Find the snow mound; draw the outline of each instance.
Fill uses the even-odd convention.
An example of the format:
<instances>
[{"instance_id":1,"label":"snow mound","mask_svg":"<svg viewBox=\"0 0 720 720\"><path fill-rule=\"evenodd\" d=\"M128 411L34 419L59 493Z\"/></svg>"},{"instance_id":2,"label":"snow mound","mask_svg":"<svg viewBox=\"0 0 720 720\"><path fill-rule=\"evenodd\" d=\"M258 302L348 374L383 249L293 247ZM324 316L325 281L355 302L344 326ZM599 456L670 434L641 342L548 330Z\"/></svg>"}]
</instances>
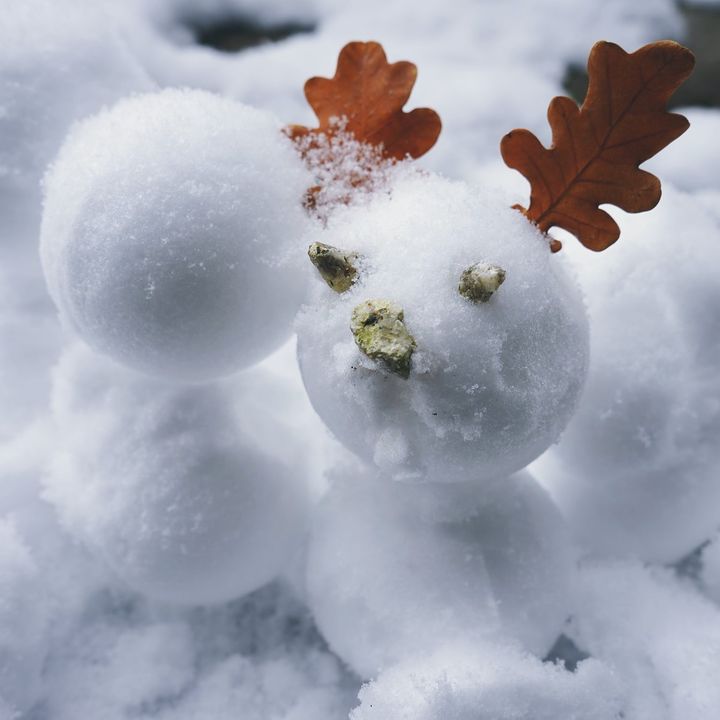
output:
<instances>
[{"instance_id":1,"label":"snow mound","mask_svg":"<svg viewBox=\"0 0 720 720\"><path fill-rule=\"evenodd\" d=\"M216 603L243 595L276 577L290 562L303 537L308 498L306 457L310 452L269 399L284 389L278 376L259 367L239 375L232 382L203 386L169 385L121 368L79 345L65 354L55 374L54 411L61 442L46 480L46 497L54 504L68 532L86 542L128 585L150 596L176 603Z\"/></svg>"},{"instance_id":2,"label":"snow mound","mask_svg":"<svg viewBox=\"0 0 720 720\"><path fill-rule=\"evenodd\" d=\"M160 93L133 97L80 124L71 134L46 178L41 253L49 289L62 317L90 346L132 367L157 375L196 380L227 374L258 361L288 338L304 288L297 249L306 221L300 202L309 182L302 164L275 120L267 114L201 91L166 90Z\"/></svg>"},{"instance_id":3,"label":"snow mound","mask_svg":"<svg viewBox=\"0 0 720 720\"><path fill-rule=\"evenodd\" d=\"M360 255L358 281L341 296L329 288L316 272L311 302L303 307L297 322L299 361L310 400L331 431L349 448L393 477L453 481L502 477L525 466L556 440L571 416L583 384L588 356L588 328L580 293L540 234L499 196L461 183L410 172L397 180L391 192L380 195L367 204L334 213L324 232L314 231L305 242L317 241ZM364 300L389 300L404 310L404 323L416 342L408 379L389 372L361 352L350 331L352 311ZM481 262L496 264L506 271L506 280L487 303L475 303L460 295L457 288L464 269ZM306 260L307 272L315 272Z\"/></svg>"},{"instance_id":4,"label":"snow mound","mask_svg":"<svg viewBox=\"0 0 720 720\"><path fill-rule=\"evenodd\" d=\"M651 214L623 217L623 235L617 244L603 254L579 254L578 272L587 297L592 330L592 351L588 382L577 411L558 446L550 450L536 469L540 481L549 489L579 539L593 551L660 562L675 562L712 537L720 524L720 483L716 480L720 459L720 378L716 369L720 350L720 289L716 270L720 257L720 220L700 200L678 191L666 182L661 203Z\"/></svg>"},{"instance_id":5,"label":"snow mound","mask_svg":"<svg viewBox=\"0 0 720 720\"><path fill-rule=\"evenodd\" d=\"M359 695L362 704L350 714L350 720L512 720L615 720L621 716L623 693L622 683L607 666L593 659L582 662L573 674L556 665L545 663L510 646L480 644L472 646L449 646L428 655L424 654L401 663L383 672L377 680L364 686Z\"/></svg>"},{"instance_id":6,"label":"snow mound","mask_svg":"<svg viewBox=\"0 0 720 720\"><path fill-rule=\"evenodd\" d=\"M688 582L679 580L669 571L644 567L637 562L589 563L583 570L580 588L580 611L577 615L575 637L577 643L598 659L611 666L631 690L624 716L629 720L685 720L692 718L707 720L720 716L720 687L716 680L720 671L720 609L705 598Z\"/></svg>"},{"instance_id":7,"label":"snow mound","mask_svg":"<svg viewBox=\"0 0 720 720\"><path fill-rule=\"evenodd\" d=\"M572 609L574 556L559 514L540 487L526 473L509 478L492 493L481 498L468 487L390 483L363 474L336 481L315 514L308 558L307 583L309 603L318 625L334 651L366 679L397 662L457 640L482 642L488 638L509 636L518 638L528 649L542 656L550 649ZM455 508L444 497L433 512L432 496L455 496Z\"/></svg>"}]
</instances>

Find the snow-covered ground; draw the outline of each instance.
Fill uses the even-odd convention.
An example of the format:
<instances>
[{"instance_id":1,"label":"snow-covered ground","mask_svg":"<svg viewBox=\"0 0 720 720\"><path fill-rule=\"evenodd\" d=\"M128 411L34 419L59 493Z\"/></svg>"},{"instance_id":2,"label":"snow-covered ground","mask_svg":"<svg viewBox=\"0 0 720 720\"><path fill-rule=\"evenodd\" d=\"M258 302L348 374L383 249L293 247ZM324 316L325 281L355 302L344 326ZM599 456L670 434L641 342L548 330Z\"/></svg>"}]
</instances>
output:
<instances>
[{"instance_id":1,"label":"snow-covered ground","mask_svg":"<svg viewBox=\"0 0 720 720\"><path fill-rule=\"evenodd\" d=\"M613 40L630 51L659 38L684 38L683 17L671 0L423 0L3 0L0 32L0 720L673 720L716 720L720 715L720 429L720 109L682 108L692 128L645 167L663 179L663 199L653 212L633 216L611 209L623 230L619 242L598 256L567 237L562 254L550 257L537 233L508 207L527 198L527 184L500 161L499 139L512 128L526 127L548 142L547 104L562 89L567 66L582 65L595 40ZM315 124L301 88L311 75L332 76L339 49L350 40L378 40L392 61L410 59L420 68L409 107L433 107L444 120L439 143L411 169L399 166L392 196L381 191L319 225L305 217L296 198L309 183L306 170L277 129L288 123ZM353 306L371 296L402 303L417 344L411 380L376 372L348 331ZM198 30L248 19L265 26L300 25L307 31L231 54L197 43ZM315 240L361 253L359 283L338 297L319 278L304 253ZM485 259L503 263L509 277L488 307L470 305L455 292L460 271Z\"/></svg>"}]
</instances>

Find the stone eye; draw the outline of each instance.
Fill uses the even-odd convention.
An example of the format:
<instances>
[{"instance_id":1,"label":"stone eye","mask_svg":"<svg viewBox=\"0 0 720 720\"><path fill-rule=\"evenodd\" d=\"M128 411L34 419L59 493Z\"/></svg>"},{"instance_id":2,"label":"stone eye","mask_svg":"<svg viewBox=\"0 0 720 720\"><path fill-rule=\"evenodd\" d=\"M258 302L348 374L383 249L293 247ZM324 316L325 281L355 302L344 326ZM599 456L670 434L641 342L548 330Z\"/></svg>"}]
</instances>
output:
<instances>
[{"instance_id":1,"label":"stone eye","mask_svg":"<svg viewBox=\"0 0 720 720\"><path fill-rule=\"evenodd\" d=\"M309 246L308 255L311 261L330 288L339 293L344 293L355 283L358 277L358 254L349 252L318 242L314 242Z\"/></svg>"},{"instance_id":2,"label":"stone eye","mask_svg":"<svg viewBox=\"0 0 720 720\"><path fill-rule=\"evenodd\" d=\"M465 269L461 275L458 287L458 291L462 296L475 303L487 303L506 278L506 271L498 265L482 262L472 265Z\"/></svg>"}]
</instances>

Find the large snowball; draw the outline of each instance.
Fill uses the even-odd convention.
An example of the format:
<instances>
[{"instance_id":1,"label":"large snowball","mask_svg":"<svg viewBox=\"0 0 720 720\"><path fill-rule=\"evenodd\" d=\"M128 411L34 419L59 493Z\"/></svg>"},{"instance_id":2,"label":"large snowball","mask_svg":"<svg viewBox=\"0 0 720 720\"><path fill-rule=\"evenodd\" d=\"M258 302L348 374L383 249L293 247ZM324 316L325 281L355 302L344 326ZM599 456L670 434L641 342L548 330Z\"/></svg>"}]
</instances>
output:
<instances>
[{"instance_id":1,"label":"large snowball","mask_svg":"<svg viewBox=\"0 0 720 720\"><path fill-rule=\"evenodd\" d=\"M346 446L392 475L445 481L504 476L523 467L556 440L572 413L584 381L588 351L588 329L582 300L575 283L566 276L561 259L550 255L546 240L501 197L437 177L412 175L397 182L390 194L378 194L370 204L335 214L326 231L311 238L362 256L358 281L346 294L338 295L317 276L311 303L304 307L298 320L299 355L304 381L314 408ZM405 325L417 343L408 380L389 371L360 352L349 329L354 306L369 299L389 300L403 308ZM459 294L458 285L463 270L478 262L494 263L506 270L506 279L488 303L474 303Z\"/></svg>"},{"instance_id":2,"label":"large snowball","mask_svg":"<svg viewBox=\"0 0 720 720\"><path fill-rule=\"evenodd\" d=\"M62 442L46 482L46 493L68 530L95 551L132 587L150 596L177 603L208 603L224 601L250 592L278 575L290 562L301 542L305 526L307 496L304 453L306 449L277 409L284 389L280 377L259 367L225 383L205 386L169 386L115 365L79 346L65 355L57 370L54 394L54 412Z\"/></svg>"},{"instance_id":3,"label":"large snowball","mask_svg":"<svg viewBox=\"0 0 720 720\"><path fill-rule=\"evenodd\" d=\"M713 536L720 523L720 442L720 380L717 364L720 353L720 286L718 279L720 219L700 201L665 184L662 203L650 214L624 217L621 241L603 254L580 255L579 272L587 295L592 329L592 355L588 382L577 411L558 446L550 450L537 469L539 479L548 487L579 539L596 552L667 562L678 560Z\"/></svg>"},{"instance_id":4,"label":"large snowball","mask_svg":"<svg viewBox=\"0 0 720 720\"><path fill-rule=\"evenodd\" d=\"M520 474L509 478L492 493L480 496L471 486L406 485L363 476L338 479L315 514L308 559L307 582L310 606L319 627L333 649L363 677L373 677L381 668L456 640L478 641L505 636L517 638L530 650L542 657L551 647L571 611L573 555L562 521L552 502L528 474Z\"/></svg>"},{"instance_id":5,"label":"large snowball","mask_svg":"<svg viewBox=\"0 0 720 720\"><path fill-rule=\"evenodd\" d=\"M46 195L41 237L41 253L49 289L65 321L94 348L130 366L158 375L200 380L229 373L261 359L288 337L303 290L303 274L296 265L302 254L298 241L306 223L300 200L309 183L299 159L272 116L202 91L169 90L129 99L79 125L70 136L46 179Z\"/></svg>"},{"instance_id":6,"label":"large snowball","mask_svg":"<svg viewBox=\"0 0 720 720\"><path fill-rule=\"evenodd\" d=\"M495 644L473 646L453 645L434 652L423 653L387 670L375 681L364 686L359 695L361 703L350 715L350 720L535 720L615 720L623 715L623 683L608 667L593 659L582 662L575 673L568 672L561 666L545 663L512 647Z\"/></svg>"}]
</instances>

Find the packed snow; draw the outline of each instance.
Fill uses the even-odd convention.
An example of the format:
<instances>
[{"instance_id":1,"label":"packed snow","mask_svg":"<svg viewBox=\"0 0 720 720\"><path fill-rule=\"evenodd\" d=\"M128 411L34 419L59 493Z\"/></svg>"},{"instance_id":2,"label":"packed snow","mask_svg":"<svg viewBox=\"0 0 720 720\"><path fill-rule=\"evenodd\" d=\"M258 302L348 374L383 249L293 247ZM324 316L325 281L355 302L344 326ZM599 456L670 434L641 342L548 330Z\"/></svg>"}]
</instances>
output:
<instances>
[{"instance_id":1,"label":"packed snow","mask_svg":"<svg viewBox=\"0 0 720 720\"><path fill-rule=\"evenodd\" d=\"M49 289L64 321L94 348L133 367L161 375L200 380L228 374L257 362L289 337L292 320L302 299L304 275L298 269L300 254L296 250L303 227L302 197L308 183L302 164L273 116L202 91L166 90L157 94L136 96L80 124L73 130L46 178L40 251Z\"/></svg>"},{"instance_id":2,"label":"packed snow","mask_svg":"<svg viewBox=\"0 0 720 720\"><path fill-rule=\"evenodd\" d=\"M601 38L632 49L659 38L684 39L683 12L672 0L457 2L394 0L24 0L5 4L0 22L0 629L0 720L615 720L716 720L720 715L720 341L718 108L685 107L691 129L645 167L663 180L663 199L654 211L633 217L611 209L622 229L620 241L604 254L589 253L567 236L559 256L511 205L527 202L527 183L499 161L498 140L514 127L527 127L548 143L547 106ZM326 189L319 219L304 212L301 199L314 182L333 176L309 173L280 129L286 124L316 122L301 90L307 77L332 76L338 51L348 40L382 41L390 59L415 61L420 73L408 107L433 106L444 120L438 146L417 162L389 166L345 207L351 183ZM377 299L402 310L402 324L415 342L405 377L363 353L351 329L355 308ZM306 255L316 241L356 255L358 278L346 293L331 290ZM229 24L239 32L296 26L297 34L230 53L200 43L203 32ZM503 267L504 280L486 302L474 302L457 292L462 273L475 264Z\"/></svg>"},{"instance_id":3,"label":"packed snow","mask_svg":"<svg viewBox=\"0 0 720 720\"><path fill-rule=\"evenodd\" d=\"M493 494L479 502L471 487L404 484L371 477L351 476L336 480L315 515L309 549L307 584L310 608L329 645L362 676L369 678L396 663L459 640L481 644L489 639L513 637L541 658L550 650L573 608L574 556L568 533L555 506L527 472L505 480ZM440 492L451 495L437 503L435 498Z\"/></svg>"},{"instance_id":4,"label":"packed snow","mask_svg":"<svg viewBox=\"0 0 720 720\"><path fill-rule=\"evenodd\" d=\"M519 717L537 720L616 720L624 708L622 680L609 668L595 659L585 660L573 674L556 664L544 663L510 645L487 643L474 644L458 643L421 655L392 667L360 691L360 706L351 713L350 720L447 720L514 720Z\"/></svg>"},{"instance_id":5,"label":"packed snow","mask_svg":"<svg viewBox=\"0 0 720 720\"><path fill-rule=\"evenodd\" d=\"M224 384L204 386L167 385L116 366L80 346L69 350L57 366L53 394L53 412L62 447L49 464L45 496L56 508L69 533L85 542L135 590L171 602L194 604L223 602L249 593L280 575L302 539L309 495L306 460L291 426L267 407L268 387L279 379L260 366Z\"/></svg>"}]
</instances>

